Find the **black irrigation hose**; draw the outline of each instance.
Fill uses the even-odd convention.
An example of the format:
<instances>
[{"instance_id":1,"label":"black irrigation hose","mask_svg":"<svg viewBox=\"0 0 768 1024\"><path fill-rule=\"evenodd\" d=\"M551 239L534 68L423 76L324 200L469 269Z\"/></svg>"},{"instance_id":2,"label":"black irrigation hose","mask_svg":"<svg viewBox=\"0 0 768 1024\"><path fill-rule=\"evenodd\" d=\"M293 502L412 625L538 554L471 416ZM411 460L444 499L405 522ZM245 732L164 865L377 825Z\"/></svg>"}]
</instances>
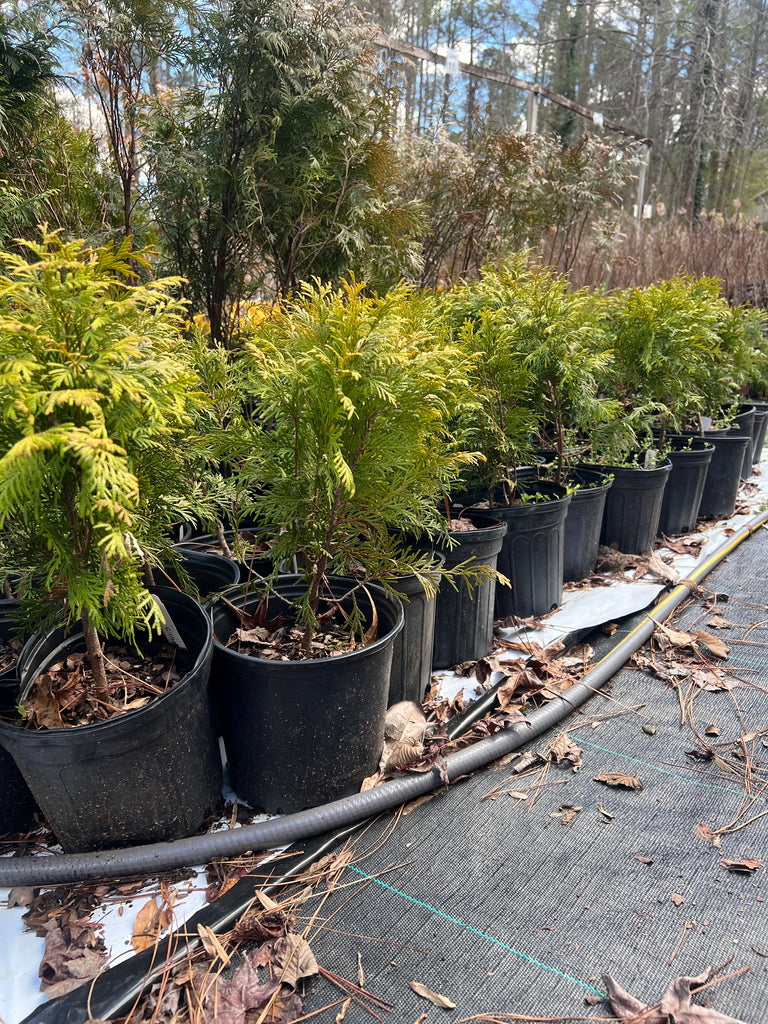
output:
<instances>
[{"instance_id":1,"label":"black irrigation hose","mask_svg":"<svg viewBox=\"0 0 768 1024\"><path fill-rule=\"evenodd\" d=\"M127 1016L145 993L171 968L184 960L203 944L196 927L201 924L219 934L232 926L254 900L255 876L251 874L245 876L212 904L206 905L175 931L164 937L161 943L135 954L98 975L90 984L84 985L40 1005L20 1024L82 1024L93 1019L108 1021ZM277 894L321 857L335 849L340 841L356 827L319 838L305 850L296 853L275 878L259 886L260 892L277 898Z\"/></svg>"},{"instance_id":2,"label":"black irrigation hose","mask_svg":"<svg viewBox=\"0 0 768 1024\"><path fill-rule=\"evenodd\" d=\"M45 857L0 858L0 886L44 886L93 878L151 874L221 858L282 847L330 831L334 831L392 809L442 785L439 772L436 768L427 773L407 775L380 787L315 808L239 828L171 842L118 850ZM619 670L652 635L658 623L666 619L712 569L736 547L768 521L768 511L754 517L723 544L655 606L651 612L563 696L556 697L522 721L447 757L447 773L450 781L473 772L541 735L586 701Z\"/></svg>"}]
</instances>

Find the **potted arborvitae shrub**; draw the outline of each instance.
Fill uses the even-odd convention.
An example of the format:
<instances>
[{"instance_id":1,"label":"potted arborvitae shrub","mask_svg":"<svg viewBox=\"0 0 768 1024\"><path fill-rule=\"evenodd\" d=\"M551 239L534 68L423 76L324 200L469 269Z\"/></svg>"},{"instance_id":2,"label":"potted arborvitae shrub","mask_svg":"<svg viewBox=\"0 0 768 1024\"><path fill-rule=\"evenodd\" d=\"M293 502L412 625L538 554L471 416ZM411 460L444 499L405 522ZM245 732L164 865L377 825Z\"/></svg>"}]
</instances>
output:
<instances>
[{"instance_id":1,"label":"potted arborvitae shrub","mask_svg":"<svg viewBox=\"0 0 768 1024\"><path fill-rule=\"evenodd\" d=\"M707 282L678 278L645 287L628 289L607 298L601 342L614 355L602 377L605 390L614 394L622 405L622 417L634 428L638 441L630 448L626 444L609 446L601 461L612 463L614 483L607 502L601 540L606 544L617 544L620 550L639 554L651 549L658 531L683 532L694 525L712 451L711 447L679 442L675 435L686 423L699 422L705 403L700 381L713 349L717 346L717 314Z\"/></svg>"},{"instance_id":2,"label":"potted arborvitae shrub","mask_svg":"<svg viewBox=\"0 0 768 1024\"><path fill-rule=\"evenodd\" d=\"M673 467L661 501L659 527L665 533L685 532L693 527L699 510L707 512L716 492L728 495L723 505L717 498L718 512L733 512L742 460L749 445L732 437L719 442L716 431L703 431L705 421L724 418L724 408L734 401L745 366L745 341L738 311L731 310L720 294L720 283L712 279L679 277L640 289L629 289L609 298L605 332L615 357L606 376L607 387L613 387L629 413L643 405L655 412L656 451L670 459ZM679 435L704 433L707 440L695 442ZM729 478L724 492L720 485ZM730 474L728 465L736 463Z\"/></svg>"},{"instance_id":3,"label":"potted arborvitae shrub","mask_svg":"<svg viewBox=\"0 0 768 1024\"><path fill-rule=\"evenodd\" d=\"M252 507L259 520L279 527L272 549L276 564L295 556L299 574L286 578L274 573L268 589L253 586L213 604L215 643L214 674L233 789L255 807L288 812L354 792L376 766L381 751L393 642L404 621L401 603L377 583L394 573L430 575L434 570L432 555L405 550L392 531L445 536L447 529L436 502L469 458L457 450L447 427L452 409L467 385L459 351L416 329L408 310L408 292L400 287L382 298L368 296L360 284L352 282L339 289L309 285L257 329L238 363L249 393L249 417L231 431L239 476L253 491Z\"/></svg>"},{"instance_id":4,"label":"potted arborvitae shrub","mask_svg":"<svg viewBox=\"0 0 768 1024\"><path fill-rule=\"evenodd\" d=\"M750 350L749 365L744 374L744 389L747 393L747 400L755 405L754 448L752 456L753 464L760 464L768 423L768 315L765 310L740 307L739 311L746 342Z\"/></svg>"},{"instance_id":5,"label":"potted arborvitae shrub","mask_svg":"<svg viewBox=\"0 0 768 1024\"><path fill-rule=\"evenodd\" d=\"M496 588L495 611L496 617L542 615L558 605L562 596L564 523L570 496L563 485L537 477L527 469L521 472L532 453L532 439L541 421L532 396L535 382L516 331L511 310L499 298L499 278L506 294L513 293L525 271L522 258L496 271L487 271L477 284L460 286L449 300L448 313L467 356L472 359L476 391L481 399L460 411L460 426L470 445L482 452L483 460L478 469L489 513L508 526L497 565L510 584ZM486 280L491 280L490 295L485 294Z\"/></svg>"},{"instance_id":6,"label":"potted arborvitae shrub","mask_svg":"<svg viewBox=\"0 0 768 1024\"><path fill-rule=\"evenodd\" d=\"M752 403L740 406L742 386L748 378L753 362L759 365L759 355L756 351L764 320L761 314L743 307L732 308L718 293L718 282L709 282L709 300L717 316L717 343L713 345L701 374L700 386L704 399L704 414L712 420L713 429L704 432L707 442L715 448L701 499L700 513L706 516L730 516L735 508L740 478L746 478L751 474L755 449L754 431L756 411Z\"/></svg>"},{"instance_id":7,"label":"potted arborvitae shrub","mask_svg":"<svg viewBox=\"0 0 768 1024\"><path fill-rule=\"evenodd\" d=\"M190 478L189 407L195 396L195 378L183 361L181 308L171 295L175 281L135 282L144 257L123 247L94 249L44 232L41 243L24 242L24 256L5 254L0 287L0 526L14 537L8 556L27 576L27 620L49 628L27 645L20 661L20 711L16 722L0 721L0 741L14 758L60 842L71 850L177 838L196 830L220 794L220 760L208 713L207 684L212 648L211 623L196 601L170 589L151 594L144 583L146 556L168 545L167 528L177 519Z\"/></svg>"},{"instance_id":8,"label":"potted arborvitae shrub","mask_svg":"<svg viewBox=\"0 0 768 1024\"><path fill-rule=\"evenodd\" d=\"M616 431L620 405L615 399L599 394L598 377L612 357L609 352L599 350L593 341L601 317L601 301L593 291L569 289L567 279L549 267L535 264L523 254L499 268L485 268L481 281L471 290L475 301L499 311L505 326L505 343L520 356L528 383L516 398L523 407L528 406L537 419L539 452L549 449L547 477L568 488L571 498L565 522L563 546L563 577L567 580L580 579L593 569L597 555L603 510L611 480L607 474L575 467L574 463L606 433Z\"/></svg>"}]
</instances>

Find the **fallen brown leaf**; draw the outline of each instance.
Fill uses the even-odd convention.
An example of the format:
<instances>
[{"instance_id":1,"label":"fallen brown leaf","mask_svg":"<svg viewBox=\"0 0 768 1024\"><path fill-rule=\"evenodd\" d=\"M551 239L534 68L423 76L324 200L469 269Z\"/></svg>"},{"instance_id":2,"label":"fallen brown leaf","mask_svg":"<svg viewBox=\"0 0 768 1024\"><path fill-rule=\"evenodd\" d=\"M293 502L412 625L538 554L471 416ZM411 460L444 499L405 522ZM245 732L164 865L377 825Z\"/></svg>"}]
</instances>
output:
<instances>
[{"instance_id":1,"label":"fallen brown leaf","mask_svg":"<svg viewBox=\"0 0 768 1024\"><path fill-rule=\"evenodd\" d=\"M446 1009L454 1009L456 1004L446 997L438 993L434 992L422 984L416 981L412 981L409 983L412 990L418 995L430 1001L437 1006Z\"/></svg>"},{"instance_id":2,"label":"fallen brown leaf","mask_svg":"<svg viewBox=\"0 0 768 1024\"><path fill-rule=\"evenodd\" d=\"M427 725L426 718L420 705L413 701L402 701L393 705L387 710L384 727L384 746L379 765L379 771L383 776L398 766L418 762L424 754L424 742Z\"/></svg>"},{"instance_id":3,"label":"fallen brown leaf","mask_svg":"<svg viewBox=\"0 0 768 1024\"><path fill-rule=\"evenodd\" d=\"M209 927L199 923L197 929L203 946L207 954L215 961L219 959L223 962L226 967L230 962L230 956L224 948L216 935Z\"/></svg>"},{"instance_id":4,"label":"fallen brown leaf","mask_svg":"<svg viewBox=\"0 0 768 1024\"><path fill-rule=\"evenodd\" d=\"M679 630L662 623L658 623L654 634L654 638L662 650L666 650L671 646L677 648L682 648L688 646L692 646L696 640L696 636L689 632Z\"/></svg>"},{"instance_id":5,"label":"fallen brown leaf","mask_svg":"<svg viewBox=\"0 0 768 1024\"><path fill-rule=\"evenodd\" d=\"M729 653L729 647L721 640L705 630L699 630L696 636L697 641L704 644L714 656L721 658L726 658Z\"/></svg>"},{"instance_id":6,"label":"fallen brown leaf","mask_svg":"<svg viewBox=\"0 0 768 1024\"><path fill-rule=\"evenodd\" d=\"M612 1010L620 1021L635 1021L651 1007L632 996L617 984L610 975L603 974L602 979L609 998ZM657 1011L652 1011L649 1015L641 1017L645 1024L667 1024L666 1018Z\"/></svg>"},{"instance_id":7,"label":"fallen brown leaf","mask_svg":"<svg viewBox=\"0 0 768 1024\"><path fill-rule=\"evenodd\" d=\"M710 619L708 624L710 628L721 629L731 628L734 624L720 615L713 615Z\"/></svg>"},{"instance_id":8,"label":"fallen brown leaf","mask_svg":"<svg viewBox=\"0 0 768 1024\"><path fill-rule=\"evenodd\" d=\"M715 832L703 823L698 823L693 829L693 833L711 845L720 848L721 836Z\"/></svg>"},{"instance_id":9,"label":"fallen brown leaf","mask_svg":"<svg viewBox=\"0 0 768 1024\"><path fill-rule=\"evenodd\" d=\"M276 975L282 983L294 988L300 979L318 974L319 968L308 942L301 936L295 933L288 934L274 941L272 945L273 959L276 969Z\"/></svg>"},{"instance_id":10,"label":"fallen brown leaf","mask_svg":"<svg viewBox=\"0 0 768 1024\"><path fill-rule=\"evenodd\" d=\"M697 977L679 977L670 984L662 996L657 1008L642 1002L625 991L608 975L602 976L614 1012L620 1021L633 1022L642 1021L646 1024L670 1024L670 1020L677 1024L744 1024L735 1019L720 1013L712 1008L692 1004L691 999L696 990L702 987L712 977L712 971L709 967L703 974Z\"/></svg>"},{"instance_id":11,"label":"fallen brown leaf","mask_svg":"<svg viewBox=\"0 0 768 1024\"><path fill-rule=\"evenodd\" d=\"M623 787L638 791L643 789L643 785L639 777L633 775L629 775L620 771L615 771L602 774L594 777L594 781L601 782L611 786Z\"/></svg>"},{"instance_id":12,"label":"fallen brown leaf","mask_svg":"<svg viewBox=\"0 0 768 1024\"><path fill-rule=\"evenodd\" d=\"M26 907L32 904L39 891L38 889L30 886L23 886L11 888L8 893L7 908L18 907Z\"/></svg>"},{"instance_id":13,"label":"fallen brown leaf","mask_svg":"<svg viewBox=\"0 0 768 1024\"><path fill-rule=\"evenodd\" d=\"M763 860L746 858L739 860L731 860L723 858L720 861L721 866L732 872L751 874L758 869L763 866Z\"/></svg>"},{"instance_id":14,"label":"fallen brown leaf","mask_svg":"<svg viewBox=\"0 0 768 1024\"><path fill-rule=\"evenodd\" d=\"M414 811L424 804L434 799L435 793L428 793L416 798L403 806L402 812L402 816L406 816Z\"/></svg>"},{"instance_id":15,"label":"fallen brown leaf","mask_svg":"<svg viewBox=\"0 0 768 1024\"><path fill-rule=\"evenodd\" d=\"M723 690L731 690L739 684L728 679L724 671L716 668L710 669L703 668L694 670L692 674L692 681L701 689L705 691L712 692Z\"/></svg>"},{"instance_id":16,"label":"fallen brown leaf","mask_svg":"<svg viewBox=\"0 0 768 1024\"><path fill-rule=\"evenodd\" d=\"M95 935L94 929L83 924L73 924L61 928L54 919L45 924L45 950L39 966L40 990L52 998L63 995L99 974L106 964L106 953L101 939Z\"/></svg>"},{"instance_id":17,"label":"fallen brown leaf","mask_svg":"<svg viewBox=\"0 0 768 1024\"><path fill-rule=\"evenodd\" d=\"M649 557L647 571L658 578L667 583L674 584L680 579L680 575L674 567L666 564L654 551Z\"/></svg>"},{"instance_id":18,"label":"fallen brown leaf","mask_svg":"<svg viewBox=\"0 0 768 1024\"><path fill-rule=\"evenodd\" d=\"M558 765L566 759L571 765L575 773L582 765L582 756L583 750L564 732L559 733L546 752L544 756L553 759Z\"/></svg>"},{"instance_id":19,"label":"fallen brown leaf","mask_svg":"<svg viewBox=\"0 0 768 1024\"><path fill-rule=\"evenodd\" d=\"M276 979L269 979L261 984L258 969L252 964L252 954L247 954L230 979L218 974L209 974L198 971L193 973L190 983L194 992L197 1005L202 1012L199 1017L200 1024L245 1024L247 1010L261 1009L274 997L280 988L280 982Z\"/></svg>"},{"instance_id":20,"label":"fallen brown leaf","mask_svg":"<svg viewBox=\"0 0 768 1024\"><path fill-rule=\"evenodd\" d=\"M172 919L172 909L166 905L158 906L157 898L153 897L140 909L136 916L131 943L138 953L154 945L162 932L170 926Z\"/></svg>"}]
</instances>

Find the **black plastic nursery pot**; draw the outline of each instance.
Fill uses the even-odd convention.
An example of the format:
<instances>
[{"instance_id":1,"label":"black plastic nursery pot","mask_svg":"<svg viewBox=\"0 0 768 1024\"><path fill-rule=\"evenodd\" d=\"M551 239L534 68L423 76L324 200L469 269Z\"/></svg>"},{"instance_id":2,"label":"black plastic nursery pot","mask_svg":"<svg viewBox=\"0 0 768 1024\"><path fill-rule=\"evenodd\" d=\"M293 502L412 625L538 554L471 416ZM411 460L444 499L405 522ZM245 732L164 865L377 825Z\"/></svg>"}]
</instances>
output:
<instances>
[{"instance_id":1,"label":"black plastic nursery pot","mask_svg":"<svg viewBox=\"0 0 768 1024\"><path fill-rule=\"evenodd\" d=\"M213 639L210 617L195 600L170 588L155 589L183 639L193 663L174 687L144 706L102 723L70 728L31 731L0 720L0 742L12 756L61 845L67 853L167 841L186 837L198 830L221 796L222 771L218 743L211 727L207 695ZM29 640L18 663L22 691L42 670L71 653L85 649L82 633L66 635L63 629Z\"/></svg>"},{"instance_id":2,"label":"black plastic nursery pot","mask_svg":"<svg viewBox=\"0 0 768 1024\"><path fill-rule=\"evenodd\" d=\"M181 546L185 551L189 550L211 554L215 554L219 557L225 557L237 565L239 574L238 580L244 582L252 575L264 577L272 573L274 566L273 560L269 554L266 542L270 537L274 536L274 530L265 530L254 527L242 527L238 533L246 532L256 538L256 544L265 548L264 553L257 552L245 560L241 560L224 555L218 537L213 534L198 534L185 541ZM222 534L231 551L234 547L238 532L233 529L225 529Z\"/></svg>"},{"instance_id":3,"label":"black plastic nursery pot","mask_svg":"<svg viewBox=\"0 0 768 1024\"><path fill-rule=\"evenodd\" d=\"M757 406L753 428L753 451L752 455L753 465L759 464L762 458L762 454L768 426L768 407L764 408Z\"/></svg>"},{"instance_id":4,"label":"black plastic nursery pot","mask_svg":"<svg viewBox=\"0 0 768 1024\"><path fill-rule=\"evenodd\" d=\"M520 494L534 499L538 493L546 500L535 500L515 506L496 506L488 510L490 515L507 524L507 530L499 556L498 570L510 580L510 586L496 586L494 615L497 619L513 615L523 618L547 613L559 605L562 599L564 543L564 528L571 497L563 486L547 481L518 479L517 488Z\"/></svg>"},{"instance_id":5,"label":"black plastic nursery pot","mask_svg":"<svg viewBox=\"0 0 768 1024\"><path fill-rule=\"evenodd\" d=\"M428 594L417 576L410 575L387 582L403 598L404 626L394 639L388 701L389 705L405 700L421 702L426 694L431 678L438 590ZM435 552L435 568L441 567L445 560L445 555Z\"/></svg>"},{"instance_id":6,"label":"black plastic nursery pot","mask_svg":"<svg viewBox=\"0 0 768 1024\"><path fill-rule=\"evenodd\" d=\"M16 834L27 831L35 826L34 814L36 810L36 804L25 781L11 757L4 749L0 747L0 834ZM0 673L0 717L14 719L18 693L18 678L15 664ZM14 612L15 604L3 602L0 608L0 639L5 641L11 638L15 627Z\"/></svg>"},{"instance_id":7,"label":"black plastic nursery pot","mask_svg":"<svg viewBox=\"0 0 768 1024\"><path fill-rule=\"evenodd\" d=\"M740 480L747 480L752 474L752 454L754 446L754 442L751 430L749 432L737 426L733 426L726 432L725 436L734 437L747 437L748 443L743 451L740 469Z\"/></svg>"},{"instance_id":8,"label":"black plastic nursery pot","mask_svg":"<svg viewBox=\"0 0 768 1024\"><path fill-rule=\"evenodd\" d=\"M658 531L668 536L689 532L695 528L708 471L715 450L713 445L702 438L677 437L673 435L666 438L673 447L668 456L672 466L663 495Z\"/></svg>"},{"instance_id":9,"label":"black plastic nursery pot","mask_svg":"<svg viewBox=\"0 0 768 1024\"><path fill-rule=\"evenodd\" d=\"M401 602L376 585L368 584L356 594L358 606L371 622L370 593L378 618L378 639L358 649L327 658L287 661L251 657L224 645L240 623L235 613L221 601L213 601L212 611L215 646L212 679L218 703L232 789L253 807L273 813L290 813L357 793L363 780L377 769L382 749L394 640L403 627L404 614ZM267 617L287 611L286 603L300 598L306 589L299 576L280 576L267 603ZM354 605L349 590L358 586L354 580L330 576L329 586L347 614ZM262 595L237 588L227 595L229 601L253 613Z\"/></svg>"},{"instance_id":10,"label":"black plastic nursery pot","mask_svg":"<svg viewBox=\"0 0 768 1024\"><path fill-rule=\"evenodd\" d=\"M571 495L564 527L563 576L564 581L580 580L591 574L597 561L603 515L608 491L613 484L610 476L595 470L573 469L569 475L569 483L578 485Z\"/></svg>"},{"instance_id":11,"label":"black plastic nursery pot","mask_svg":"<svg viewBox=\"0 0 768 1024\"><path fill-rule=\"evenodd\" d=\"M619 551L630 554L644 554L652 550L658 530L664 491L672 466L671 461L666 460L652 469L645 469L638 466L606 466L589 468L600 468L613 475L613 485L608 493L604 513L600 539L601 544L608 546L616 545Z\"/></svg>"},{"instance_id":12,"label":"black plastic nursery pot","mask_svg":"<svg viewBox=\"0 0 768 1024\"><path fill-rule=\"evenodd\" d=\"M227 588L240 581L240 571L236 562L217 554L188 548L182 543L175 547L181 557L183 567L197 588L201 602L211 594ZM155 581L162 586L180 585L178 574L172 564L166 564L162 570L154 570Z\"/></svg>"},{"instance_id":13,"label":"black plastic nursery pot","mask_svg":"<svg viewBox=\"0 0 768 1024\"><path fill-rule=\"evenodd\" d=\"M492 577L478 582L470 588L464 581L457 580L454 586L443 579L437 596L435 616L434 646L432 663L434 669L444 669L463 662L476 660L486 655L492 646L494 608L496 580ZM495 572L507 525L498 521L486 512L467 510L462 515L473 523L475 529L451 532L452 547L443 549L446 571L466 562L470 566L484 566Z\"/></svg>"},{"instance_id":14,"label":"black plastic nursery pot","mask_svg":"<svg viewBox=\"0 0 768 1024\"><path fill-rule=\"evenodd\" d=\"M753 459L755 442L754 437L754 424L756 413L756 408L753 403L739 405L739 412L733 419L733 425L729 433L734 434L744 434L750 438L749 448L744 452L741 470L741 479L747 480L752 474Z\"/></svg>"},{"instance_id":15,"label":"black plastic nursery pot","mask_svg":"<svg viewBox=\"0 0 768 1024\"><path fill-rule=\"evenodd\" d=\"M752 402L739 405L739 411L733 418L733 422L734 426L738 427L739 431L751 436L756 409L755 405Z\"/></svg>"},{"instance_id":16,"label":"black plastic nursery pot","mask_svg":"<svg viewBox=\"0 0 768 1024\"><path fill-rule=\"evenodd\" d=\"M728 517L734 513L744 457L750 446L750 438L742 434L729 434L718 437L706 437L715 450L711 460L704 487L699 511L699 515L710 518L720 516Z\"/></svg>"}]
</instances>

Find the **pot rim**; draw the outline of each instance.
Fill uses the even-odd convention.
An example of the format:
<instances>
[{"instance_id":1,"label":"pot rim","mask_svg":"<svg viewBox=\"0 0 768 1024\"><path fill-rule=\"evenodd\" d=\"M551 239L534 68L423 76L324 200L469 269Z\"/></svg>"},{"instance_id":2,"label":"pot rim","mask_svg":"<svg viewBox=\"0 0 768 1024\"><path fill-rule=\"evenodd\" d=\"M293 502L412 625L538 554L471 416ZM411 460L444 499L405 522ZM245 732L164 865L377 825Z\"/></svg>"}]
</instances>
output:
<instances>
[{"instance_id":1,"label":"pot rim","mask_svg":"<svg viewBox=\"0 0 768 1024\"><path fill-rule=\"evenodd\" d=\"M214 647L220 652L237 659L243 659L246 663L270 665L270 671L285 671L294 670L299 666L326 666L332 662L346 661L355 656L369 655L377 652L403 630L405 614L402 602L394 595L390 595L378 584L371 582L365 582L364 587L371 591L376 599L388 602L395 608L395 625L383 635L367 645L329 657L288 660L284 661L280 660L263 658L256 655L244 654L225 646L213 632ZM222 592L209 604L210 620L213 628L217 607L226 609L221 603L220 598L225 597L236 605L234 598L241 596L246 600L259 599L264 596L253 590L248 594L248 584L240 584ZM297 591L297 597L307 589L302 576L296 574L279 574L274 586L282 585L288 588L294 587ZM349 577L327 576L330 584L343 581L346 589L350 589L347 584L359 585L360 582Z\"/></svg>"}]
</instances>

